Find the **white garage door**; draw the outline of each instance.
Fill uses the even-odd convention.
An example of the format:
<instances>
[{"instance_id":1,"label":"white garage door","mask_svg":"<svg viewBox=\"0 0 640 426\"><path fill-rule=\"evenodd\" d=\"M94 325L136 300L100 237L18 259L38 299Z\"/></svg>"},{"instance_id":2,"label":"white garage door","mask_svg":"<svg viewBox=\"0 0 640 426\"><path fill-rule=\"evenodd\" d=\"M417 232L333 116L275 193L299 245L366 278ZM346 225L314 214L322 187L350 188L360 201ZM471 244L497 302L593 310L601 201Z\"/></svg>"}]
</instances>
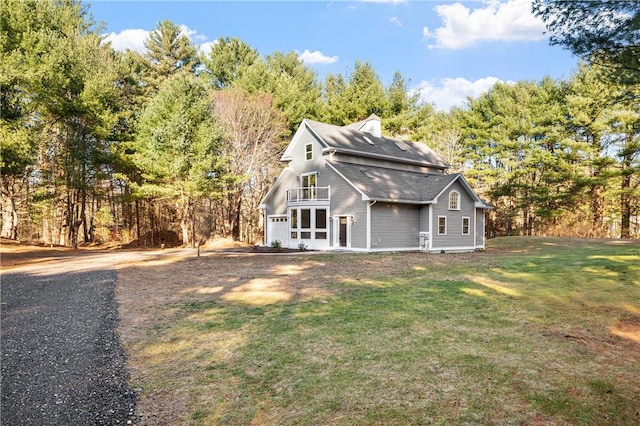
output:
<instances>
[{"instance_id":1,"label":"white garage door","mask_svg":"<svg viewBox=\"0 0 640 426\"><path fill-rule=\"evenodd\" d=\"M269 216L267 226L267 245L270 246L272 242L276 240L280 241L282 247L288 247L289 241L288 234L289 236L288 224L288 220L287 216L281 215L277 216Z\"/></svg>"}]
</instances>

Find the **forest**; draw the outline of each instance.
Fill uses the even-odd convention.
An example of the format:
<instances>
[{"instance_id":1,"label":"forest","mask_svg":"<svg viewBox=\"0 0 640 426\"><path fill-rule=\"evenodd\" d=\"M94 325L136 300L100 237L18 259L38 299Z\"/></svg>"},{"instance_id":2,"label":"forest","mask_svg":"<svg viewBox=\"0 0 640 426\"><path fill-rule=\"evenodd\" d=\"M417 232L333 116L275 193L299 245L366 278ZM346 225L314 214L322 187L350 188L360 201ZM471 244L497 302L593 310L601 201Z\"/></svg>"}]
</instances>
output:
<instances>
[{"instance_id":1,"label":"forest","mask_svg":"<svg viewBox=\"0 0 640 426\"><path fill-rule=\"evenodd\" d=\"M640 13L635 2L534 2L534 12L545 21L553 43L563 45L577 55L576 69L568 80L520 81L514 84L499 83L478 98L469 98L466 106L443 112L421 102L399 69L389 83L382 82L367 59L356 61L346 74L328 74L323 81L291 51L263 54L237 38L220 38L208 54L201 54L175 22L160 21L145 41L146 53L115 51L104 39L88 5L74 0L4 0L0 13L0 62L1 237L75 247L85 244L119 243L155 247L161 244L195 246L218 236L260 245L264 227L258 205L282 169L281 154L304 117L343 126L375 114L381 117L384 135L426 143L451 164L450 172L462 172L481 197L494 206L488 217L487 236L540 235L624 238L640 238Z\"/></svg>"}]
</instances>

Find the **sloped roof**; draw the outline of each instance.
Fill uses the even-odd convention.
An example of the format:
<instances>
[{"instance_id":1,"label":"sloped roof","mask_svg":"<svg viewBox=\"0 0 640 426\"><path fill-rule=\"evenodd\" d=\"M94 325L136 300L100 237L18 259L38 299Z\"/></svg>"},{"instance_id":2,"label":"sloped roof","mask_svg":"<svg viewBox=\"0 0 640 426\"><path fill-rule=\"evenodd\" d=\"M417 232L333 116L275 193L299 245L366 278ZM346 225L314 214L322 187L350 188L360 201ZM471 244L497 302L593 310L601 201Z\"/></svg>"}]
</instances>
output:
<instances>
[{"instance_id":1,"label":"sloped roof","mask_svg":"<svg viewBox=\"0 0 640 426\"><path fill-rule=\"evenodd\" d=\"M414 164L420 164L441 169L449 168L450 166L444 159L424 143L414 142L384 137L377 137L369 133L360 131L350 126L338 126L305 119L306 124L322 141L326 147L354 155L373 157Z\"/></svg>"},{"instance_id":2,"label":"sloped roof","mask_svg":"<svg viewBox=\"0 0 640 426\"><path fill-rule=\"evenodd\" d=\"M462 175L458 174L445 175L431 174L370 166L334 161L329 161L328 164L350 182L371 200L378 200L417 203L427 203L431 202L452 183Z\"/></svg>"}]
</instances>

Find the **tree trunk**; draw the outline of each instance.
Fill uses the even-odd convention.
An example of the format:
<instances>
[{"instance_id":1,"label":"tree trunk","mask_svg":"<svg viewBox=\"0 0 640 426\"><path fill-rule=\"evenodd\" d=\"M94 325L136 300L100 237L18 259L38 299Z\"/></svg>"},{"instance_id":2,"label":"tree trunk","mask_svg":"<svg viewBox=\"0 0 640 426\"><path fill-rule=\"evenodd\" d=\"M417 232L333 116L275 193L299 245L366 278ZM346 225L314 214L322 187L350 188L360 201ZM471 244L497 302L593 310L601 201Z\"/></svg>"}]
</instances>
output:
<instances>
[{"instance_id":1,"label":"tree trunk","mask_svg":"<svg viewBox=\"0 0 640 426\"><path fill-rule=\"evenodd\" d=\"M139 205L139 201L137 198L135 201L135 211L136 231L136 238L138 242L137 245L140 246L140 237L141 239L140 232L140 222Z\"/></svg>"},{"instance_id":2,"label":"tree trunk","mask_svg":"<svg viewBox=\"0 0 640 426\"><path fill-rule=\"evenodd\" d=\"M1 237L17 240L18 219L16 203L15 200L14 187L3 180L2 197L2 220Z\"/></svg>"},{"instance_id":3,"label":"tree trunk","mask_svg":"<svg viewBox=\"0 0 640 426\"><path fill-rule=\"evenodd\" d=\"M621 238L631 238L630 231L630 225L632 212L631 211L631 196L630 192L631 188L631 180L632 174L631 170L633 152L629 149L623 157L622 166L621 198L620 200L621 220ZM627 147L631 146L632 135L628 133L627 140Z\"/></svg>"},{"instance_id":4,"label":"tree trunk","mask_svg":"<svg viewBox=\"0 0 640 426\"><path fill-rule=\"evenodd\" d=\"M592 222L591 237L602 237L603 209L603 202L601 194L601 189L599 185L593 185L591 191L591 200Z\"/></svg>"},{"instance_id":5,"label":"tree trunk","mask_svg":"<svg viewBox=\"0 0 640 426\"><path fill-rule=\"evenodd\" d=\"M233 216L232 229L232 238L235 242L240 240L240 232L241 210L241 201L238 196L236 208Z\"/></svg>"}]
</instances>

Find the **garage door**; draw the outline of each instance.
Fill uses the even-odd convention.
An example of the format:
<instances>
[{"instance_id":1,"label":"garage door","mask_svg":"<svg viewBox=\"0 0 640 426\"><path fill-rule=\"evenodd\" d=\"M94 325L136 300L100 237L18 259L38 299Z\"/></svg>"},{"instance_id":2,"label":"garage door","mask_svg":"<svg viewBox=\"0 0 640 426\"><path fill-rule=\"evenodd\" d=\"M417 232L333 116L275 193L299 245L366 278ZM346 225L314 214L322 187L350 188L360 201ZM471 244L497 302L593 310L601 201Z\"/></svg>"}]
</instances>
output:
<instances>
[{"instance_id":1,"label":"garage door","mask_svg":"<svg viewBox=\"0 0 640 426\"><path fill-rule=\"evenodd\" d=\"M270 246L272 242L276 240L280 241L282 247L288 247L289 243L289 239L288 220L287 216L269 216L267 226L267 245Z\"/></svg>"}]
</instances>

